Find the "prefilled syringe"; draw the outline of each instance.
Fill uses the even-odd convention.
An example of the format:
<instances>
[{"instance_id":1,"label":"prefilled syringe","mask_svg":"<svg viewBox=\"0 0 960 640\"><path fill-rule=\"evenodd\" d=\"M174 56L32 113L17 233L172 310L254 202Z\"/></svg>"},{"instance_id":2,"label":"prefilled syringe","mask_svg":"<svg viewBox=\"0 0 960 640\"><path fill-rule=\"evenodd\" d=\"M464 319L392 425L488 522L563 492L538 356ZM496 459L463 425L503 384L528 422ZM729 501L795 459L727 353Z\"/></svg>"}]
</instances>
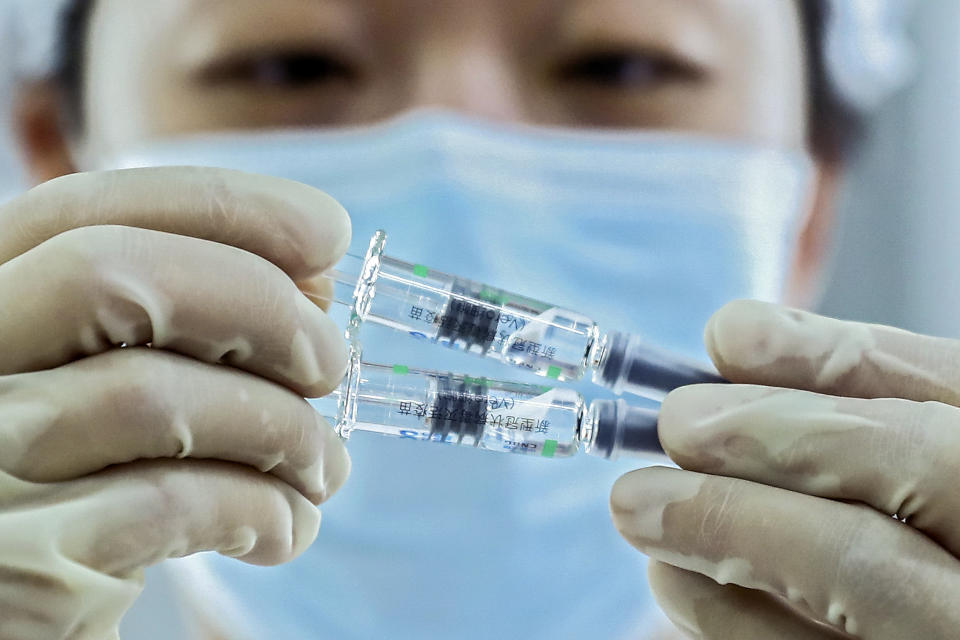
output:
<instances>
[{"instance_id":1,"label":"prefilled syringe","mask_svg":"<svg viewBox=\"0 0 960 640\"><path fill-rule=\"evenodd\" d=\"M384 255L387 233L377 231L365 256L346 256L331 273L335 301L354 306L348 333L355 335L365 321L394 328L412 336L493 359L559 381L579 380L592 370L592 381L617 393L627 392L658 399L676 387L703 382L725 382L713 369L651 345L638 336L616 331L602 333L597 324L585 314Z\"/></svg>"},{"instance_id":2,"label":"prefilled syringe","mask_svg":"<svg viewBox=\"0 0 960 640\"><path fill-rule=\"evenodd\" d=\"M309 400L315 409L330 420L342 438L348 438L353 431L365 431L417 440L471 446L482 449L550 458L570 457L581 449L589 454L610 459L625 455L651 456L662 452L657 433L657 414L655 410L631 407L623 400L596 400L588 406L581 395L571 389L501 381L413 368L405 365L386 365L363 362L359 350L352 346L348 372L341 384L329 397Z\"/></svg>"}]
</instances>

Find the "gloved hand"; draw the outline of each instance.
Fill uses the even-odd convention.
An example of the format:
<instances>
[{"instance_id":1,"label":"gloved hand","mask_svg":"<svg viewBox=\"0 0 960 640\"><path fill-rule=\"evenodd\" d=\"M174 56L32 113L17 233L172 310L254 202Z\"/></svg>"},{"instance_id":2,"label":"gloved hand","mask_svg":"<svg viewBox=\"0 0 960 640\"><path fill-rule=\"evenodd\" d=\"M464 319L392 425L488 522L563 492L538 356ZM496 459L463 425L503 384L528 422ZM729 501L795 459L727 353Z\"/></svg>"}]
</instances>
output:
<instances>
[{"instance_id":1,"label":"gloved hand","mask_svg":"<svg viewBox=\"0 0 960 640\"><path fill-rule=\"evenodd\" d=\"M175 168L72 175L46 183L0 209L0 610L0 639L97 639L117 636L117 623L142 589L144 566L209 549L255 564L271 565L293 559L313 542L320 524L316 505L334 493L349 473L349 459L339 438L302 398L328 394L346 371L346 349L337 326L297 289L338 259L349 243L350 225L345 211L329 197L309 187L284 180L211 169Z\"/></svg>"},{"instance_id":2,"label":"gloved hand","mask_svg":"<svg viewBox=\"0 0 960 640\"><path fill-rule=\"evenodd\" d=\"M707 346L721 373L734 384L693 386L677 390L663 402L659 434L666 451L684 470L653 467L624 475L613 488L611 503L615 525L634 546L651 556L650 580L659 602L671 619L692 637L706 639L820 639L853 637L872 640L960 638L960 401L960 343L883 327L834 320L766 304L746 301L729 304L714 316L706 331Z\"/></svg>"}]
</instances>

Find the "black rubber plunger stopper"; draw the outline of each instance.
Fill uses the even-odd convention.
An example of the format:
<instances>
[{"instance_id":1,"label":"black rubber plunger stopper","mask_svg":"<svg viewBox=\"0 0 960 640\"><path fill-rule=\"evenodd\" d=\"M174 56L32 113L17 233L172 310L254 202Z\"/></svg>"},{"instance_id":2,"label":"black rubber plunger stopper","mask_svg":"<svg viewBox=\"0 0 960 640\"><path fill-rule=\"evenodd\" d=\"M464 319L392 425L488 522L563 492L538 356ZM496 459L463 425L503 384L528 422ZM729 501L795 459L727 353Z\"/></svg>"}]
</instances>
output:
<instances>
[{"instance_id":1,"label":"black rubber plunger stopper","mask_svg":"<svg viewBox=\"0 0 960 640\"><path fill-rule=\"evenodd\" d=\"M479 444L486 420L487 396L485 388L479 384L468 384L464 381L457 381L451 375L437 376L438 391L436 399L427 416L431 439L437 434L444 443L450 433L456 434L458 445L465 436L473 436L475 446Z\"/></svg>"},{"instance_id":2,"label":"black rubber plunger stopper","mask_svg":"<svg viewBox=\"0 0 960 640\"><path fill-rule=\"evenodd\" d=\"M451 290L453 294L439 320L438 338L450 340L452 342L463 341L469 348L478 344L485 354L497 337L497 332L501 313L489 307L472 303L469 299L478 299L480 292L471 289L468 284L460 280L455 280Z\"/></svg>"}]
</instances>

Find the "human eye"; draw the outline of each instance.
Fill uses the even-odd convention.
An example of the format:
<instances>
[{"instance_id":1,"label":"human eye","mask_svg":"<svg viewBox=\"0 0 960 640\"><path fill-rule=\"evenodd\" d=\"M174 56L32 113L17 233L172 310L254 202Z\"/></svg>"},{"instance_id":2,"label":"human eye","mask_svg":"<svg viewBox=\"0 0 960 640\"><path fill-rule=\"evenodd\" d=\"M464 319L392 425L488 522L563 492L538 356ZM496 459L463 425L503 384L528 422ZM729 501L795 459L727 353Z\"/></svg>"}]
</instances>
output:
<instances>
[{"instance_id":1,"label":"human eye","mask_svg":"<svg viewBox=\"0 0 960 640\"><path fill-rule=\"evenodd\" d=\"M352 84L361 78L360 69L346 57L332 52L291 49L272 51L257 51L235 55L214 61L202 69L199 74L200 81L208 85L230 85L273 90L299 90L335 84Z\"/></svg>"},{"instance_id":2,"label":"human eye","mask_svg":"<svg viewBox=\"0 0 960 640\"><path fill-rule=\"evenodd\" d=\"M561 81L575 85L602 89L624 91L649 90L667 84L696 82L705 78L706 72L696 64L673 55L640 49L600 48L578 52L564 58L556 68L556 75Z\"/></svg>"}]
</instances>

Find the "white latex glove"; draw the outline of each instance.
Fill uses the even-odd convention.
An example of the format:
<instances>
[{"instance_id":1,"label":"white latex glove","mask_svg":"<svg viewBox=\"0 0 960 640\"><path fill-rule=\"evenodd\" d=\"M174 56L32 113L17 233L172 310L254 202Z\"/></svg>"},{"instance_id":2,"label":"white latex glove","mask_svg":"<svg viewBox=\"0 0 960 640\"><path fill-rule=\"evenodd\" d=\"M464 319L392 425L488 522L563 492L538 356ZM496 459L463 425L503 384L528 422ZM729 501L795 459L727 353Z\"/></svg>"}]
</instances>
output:
<instances>
[{"instance_id":1,"label":"white latex glove","mask_svg":"<svg viewBox=\"0 0 960 640\"><path fill-rule=\"evenodd\" d=\"M685 471L656 467L625 474L614 487L610 502L617 528L636 547L651 556L650 579L657 598L669 617L694 639L798 639L935 640L960 636L960 343L878 326L838 321L763 303L742 301L730 304L715 315L707 329L707 346L721 373L734 384L693 386L674 391L663 404L659 436L668 453Z\"/></svg>"},{"instance_id":2,"label":"white latex glove","mask_svg":"<svg viewBox=\"0 0 960 640\"><path fill-rule=\"evenodd\" d=\"M327 394L344 374L347 356L339 328L297 288L336 261L349 245L350 225L345 210L323 193L290 181L212 169L174 168L72 175L44 184L0 209L0 639L97 639L116 637L118 621L142 590L143 568L169 558L212 549L250 563L269 565L289 561L309 546L318 532L320 503L340 487L349 472L349 459L340 440L303 398Z\"/></svg>"}]
</instances>

